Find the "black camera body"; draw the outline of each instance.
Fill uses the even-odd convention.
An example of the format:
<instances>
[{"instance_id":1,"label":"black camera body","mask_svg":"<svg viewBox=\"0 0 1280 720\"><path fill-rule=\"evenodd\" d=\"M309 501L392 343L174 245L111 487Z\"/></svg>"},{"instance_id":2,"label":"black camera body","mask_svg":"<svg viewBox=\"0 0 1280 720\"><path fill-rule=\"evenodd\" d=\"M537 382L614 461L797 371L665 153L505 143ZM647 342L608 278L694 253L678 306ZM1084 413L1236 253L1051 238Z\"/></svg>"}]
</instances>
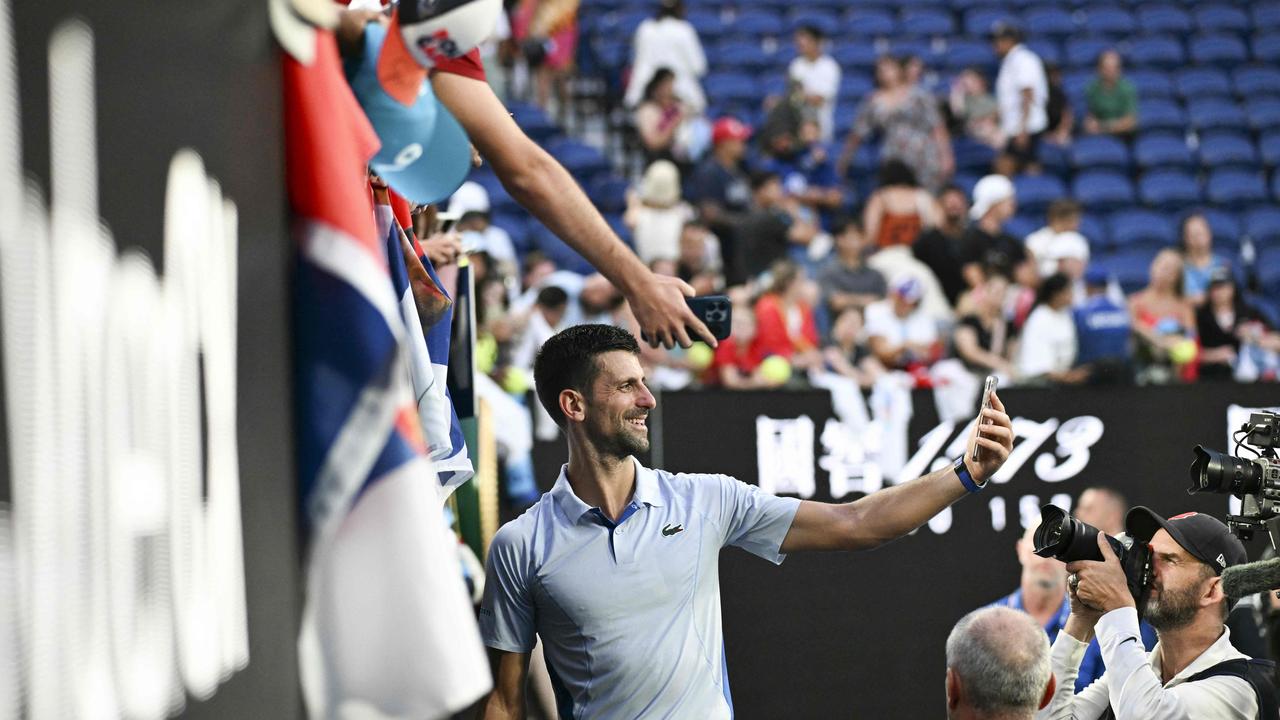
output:
<instances>
[{"instance_id":1,"label":"black camera body","mask_svg":"<svg viewBox=\"0 0 1280 720\"><path fill-rule=\"evenodd\" d=\"M1208 492L1235 496L1242 501L1241 514L1228 516L1228 526L1241 540L1248 541L1256 529L1265 528L1269 532L1273 547L1280 546L1280 466L1275 449L1280 446L1280 415L1265 411L1252 413L1249 420L1233 435L1237 437L1236 452L1243 444L1253 451L1257 457L1248 458L1207 449L1197 445L1194 449L1195 458L1190 470L1190 493Z\"/></svg>"},{"instance_id":2,"label":"black camera body","mask_svg":"<svg viewBox=\"0 0 1280 720\"><path fill-rule=\"evenodd\" d=\"M1098 529L1079 520L1055 505L1046 505L1041 508L1042 521L1034 533L1034 553L1040 557L1054 558L1066 563L1082 560L1102 561L1103 557L1097 543ZM1129 590L1141 615L1151 586L1152 574L1151 551L1148 545L1123 535L1118 538L1103 534L1122 564Z\"/></svg>"}]
</instances>

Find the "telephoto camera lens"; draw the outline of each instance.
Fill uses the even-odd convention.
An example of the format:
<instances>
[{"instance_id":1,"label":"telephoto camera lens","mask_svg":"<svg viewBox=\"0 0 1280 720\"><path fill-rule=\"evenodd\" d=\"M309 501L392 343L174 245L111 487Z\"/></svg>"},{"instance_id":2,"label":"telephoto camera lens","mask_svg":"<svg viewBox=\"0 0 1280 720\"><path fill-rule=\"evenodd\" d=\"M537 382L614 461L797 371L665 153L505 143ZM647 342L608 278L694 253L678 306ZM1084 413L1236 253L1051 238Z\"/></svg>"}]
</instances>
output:
<instances>
[{"instance_id":1,"label":"telephoto camera lens","mask_svg":"<svg viewBox=\"0 0 1280 720\"><path fill-rule=\"evenodd\" d=\"M1195 459L1190 469L1191 492L1208 492L1239 496L1258 493L1262 490L1263 477L1262 468L1255 462L1207 449L1197 445L1194 449Z\"/></svg>"},{"instance_id":2,"label":"telephoto camera lens","mask_svg":"<svg viewBox=\"0 0 1280 720\"><path fill-rule=\"evenodd\" d=\"M1080 521L1058 507L1052 504L1041 507L1042 522L1037 528L1033 537L1036 555L1047 558L1053 558L1066 562L1072 562L1078 560L1104 560L1097 545L1098 529Z\"/></svg>"}]
</instances>

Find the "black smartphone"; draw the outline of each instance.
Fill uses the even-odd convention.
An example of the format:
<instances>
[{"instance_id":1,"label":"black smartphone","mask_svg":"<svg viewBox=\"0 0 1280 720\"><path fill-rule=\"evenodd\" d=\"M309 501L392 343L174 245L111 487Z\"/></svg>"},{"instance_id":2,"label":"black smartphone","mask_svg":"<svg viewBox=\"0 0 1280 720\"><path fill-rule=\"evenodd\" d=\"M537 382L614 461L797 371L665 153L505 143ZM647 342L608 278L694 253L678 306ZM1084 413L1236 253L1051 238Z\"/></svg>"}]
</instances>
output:
<instances>
[{"instance_id":1,"label":"black smartphone","mask_svg":"<svg viewBox=\"0 0 1280 720\"><path fill-rule=\"evenodd\" d=\"M732 310L732 303L726 295L712 295L706 296L686 297L686 302L692 311L708 328L718 341L722 341L728 338L731 332ZM693 329L686 326L686 330L691 338L696 341L701 337L694 333ZM646 333L642 333L641 338L645 342L652 342Z\"/></svg>"}]
</instances>

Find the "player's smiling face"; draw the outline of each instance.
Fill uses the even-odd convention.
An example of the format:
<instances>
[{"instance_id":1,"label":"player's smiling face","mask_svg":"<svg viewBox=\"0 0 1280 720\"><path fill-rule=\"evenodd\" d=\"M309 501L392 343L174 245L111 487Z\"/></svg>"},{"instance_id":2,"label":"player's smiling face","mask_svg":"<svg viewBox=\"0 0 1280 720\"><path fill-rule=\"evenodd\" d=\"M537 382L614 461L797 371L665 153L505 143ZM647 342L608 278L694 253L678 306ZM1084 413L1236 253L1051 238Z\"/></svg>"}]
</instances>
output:
<instances>
[{"instance_id":1,"label":"player's smiling face","mask_svg":"<svg viewBox=\"0 0 1280 720\"><path fill-rule=\"evenodd\" d=\"M587 398L585 423L588 436L599 451L621 457L646 452L649 448L648 427L647 422L649 413L656 405L656 401L645 384L643 370L637 355L624 351L613 351L596 356L597 373Z\"/></svg>"}]
</instances>

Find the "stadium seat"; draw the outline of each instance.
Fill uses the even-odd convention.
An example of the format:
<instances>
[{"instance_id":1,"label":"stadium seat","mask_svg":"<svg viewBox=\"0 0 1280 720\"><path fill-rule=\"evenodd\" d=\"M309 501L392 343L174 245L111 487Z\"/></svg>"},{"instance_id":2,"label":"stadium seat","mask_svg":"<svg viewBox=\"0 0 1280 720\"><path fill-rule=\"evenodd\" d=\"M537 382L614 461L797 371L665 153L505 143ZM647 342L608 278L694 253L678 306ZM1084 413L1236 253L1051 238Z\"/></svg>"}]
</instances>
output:
<instances>
[{"instance_id":1,"label":"stadium seat","mask_svg":"<svg viewBox=\"0 0 1280 720\"><path fill-rule=\"evenodd\" d=\"M1247 101L1245 107L1245 114L1249 127L1256 132L1264 132L1280 128L1280 97L1263 97Z\"/></svg>"},{"instance_id":2,"label":"stadium seat","mask_svg":"<svg viewBox=\"0 0 1280 720\"><path fill-rule=\"evenodd\" d=\"M1185 64L1186 57L1182 43L1177 37L1169 35L1154 35L1133 39L1129 44L1127 54L1128 62L1137 67L1161 68L1168 70L1178 68Z\"/></svg>"},{"instance_id":3,"label":"stadium seat","mask_svg":"<svg viewBox=\"0 0 1280 720\"><path fill-rule=\"evenodd\" d=\"M812 26L818 28L825 36L830 37L834 36L838 33L840 25L834 13L812 8L805 9L793 12L789 18L787 27L792 31L805 26Z\"/></svg>"},{"instance_id":4,"label":"stadium seat","mask_svg":"<svg viewBox=\"0 0 1280 720\"><path fill-rule=\"evenodd\" d=\"M1038 148L1037 158L1045 172L1063 178L1070 177L1070 165L1068 152L1065 147L1055 142L1043 139Z\"/></svg>"},{"instance_id":5,"label":"stadium seat","mask_svg":"<svg viewBox=\"0 0 1280 720\"><path fill-rule=\"evenodd\" d=\"M1123 141L1111 136L1096 135L1079 137L1070 147L1070 157L1072 165L1077 169L1101 169L1128 170L1131 162L1128 149Z\"/></svg>"},{"instance_id":6,"label":"stadium seat","mask_svg":"<svg viewBox=\"0 0 1280 720\"><path fill-rule=\"evenodd\" d=\"M1010 219L1003 228L1004 232L1022 242L1029 235L1044 226L1043 218L1039 216L1024 215L1020 214Z\"/></svg>"},{"instance_id":7,"label":"stadium seat","mask_svg":"<svg viewBox=\"0 0 1280 720\"><path fill-rule=\"evenodd\" d=\"M761 100L758 87L754 77L749 74L738 72L719 72L708 74L703 80L703 87L709 103L719 105L731 105L747 103L753 106L758 105Z\"/></svg>"},{"instance_id":8,"label":"stadium seat","mask_svg":"<svg viewBox=\"0 0 1280 720\"><path fill-rule=\"evenodd\" d=\"M973 190L980 177L979 175L967 173L957 172L953 177L951 183L962 189L967 196L972 196Z\"/></svg>"},{"instance_id":9,"label":"stadium seat","mask_svg":"<svg viewBox=\"0 0 1280 720\"><path fill-rule=\"evenodd\" d=\"M996 65L996 57L989 43L960 39L953 39L947 43L946 49L943 53L943 66L954 72L958 72L970 67L991 68Z\"/></svg>"},{"instance_id":10,"label":"stadium seat","mask_svg":"<svg viewBox=\"0 0 1280 720\"><path fill-rule=\"evenodd\" d=\"M1086 208L1092 211L1107 211L1132 204L1134 200L1134 188L1127 176L1118 173L1103 171L1090 171L1077 174L1072 185L1072 196Z\"/></svg>"},{"instance_id":11,"label":"stadium seat","mask_svg":"<svg viewBox=\"0 0 1280 720\"><path fill-rule=\"evenodd\" d=\"M1161 70L1149 68L1127 71L1125 75L1135 87L1140 99L1156 98L1161 99L1169 99L1175 96L1174 86L1167 73Z\"/></svg>"},{"instance_id":12,"label":"stadium seat","mask_svg":"<svg viewBox=\"0 0 1280 720\"><path fill-rule=\"evenodd\" d=\"M1028 213L1041 213L1054 201L1067 196L1067 188L1061 180L1051 175L1019 175L1013 179L1017 204L1020 209Z\"/></svg>"},{"instance_id":13,"label":"stadium seat","mask_svg":"<svg viewBox=\"0 0 1280 720\"><path fill-rule=\"evenodd\" d=\"M1134 157L1138 166L1143 169L1167 167L1189 169L1195 164L1195 159L1184 138L1179 135L1165 133L1142 135L1135 142Z\"/></svg>"},{"instance_id":14,"label":"stadium seat","mask_svg":"<svg viewBox=\"0 0 1280 720\"><path fill-rule=\"evenodd\" d=\"M1162 247L1176 243L1178 230L1172 219L1166 214L1152 210L1140 209L1118 211L1111 216L1109 225L1111 242L1115 247L1123 249L1137 246Z\"/></svg>"},{"instance_id":15,"label":"stadium seat","mask_svg":"<svg viewBox=\"0 0 1280 720\"><path fill-rule=\"evenodd\" d=\"M1016 23L1017 19L1012 11L1007 9L989 6L968 10L964 15L964 31L966 35L976 38L985 38L989 35L994 25L998 22ZM952 2L953 8L956 2Z\"/></svg>"},{"instance_id":16,"label":"stadium seat","mask_svg":"<svg viewBox=\"0 0 1280 720\"><path fill-rule=\"evenodd\" d=\"M1032 7L1022 14L1022 25L1039 36L1043 35L1064 38L1077 33L1077 28L1075 19L1072 13L1062 7L1054 5Z\"/></svg>"},{"instance_id":17,"label":"stadium seat","mask_svg":"<svg viewBox=\"0 0 1280 720\"><path fill-rule=\"evenodd\" d=\"M1280 248L1280 208L1272 207L1256 208L1245 215L1244 231L1255 243Z\"/></svg>"},{"instance_id":18,"label":"stadium seat","mask_svg":"<svg viewBox=\"0 0 1280 720\"><path fill-rule=\"evenodd\" d=\"M1066 65L1071 67L1080 68L1093 67L1096 63L1098 57L1103 51L1117 47L1113 39L1094 37L1083 37L1067 39L1064 50Z\"/></svg>"},{"instance_id":19,"label":"stadium seat","mask_svg":"<svg viewBox=\"0 0 1280 720\"><path fill-rule=\"evenodd\" d=\"M756 73L773 66L773 59L764 52L758 40L729 40L719 45L707 49L708 64L718 72L735 73Z\"/></svg>"},{"instance_id":20,"label":"stadium seat","mask_svg":"<svg viewBox=\"0 0 1280 720\"><path fill-rule=\"evenodd\" d=\"M989 173L996 153L991 147L963 135L958 135L953 141L953 153L957 170L983 175Z\"/></svg>"},{"instance_id":21,"label":"stadium seat","mask_svg":"<svg viewBox=\"0 0 1280 720\"><path fill-rule=\"evenodd\" d=\"M1061 65L1062 61L1062 53L1060 44L1056 39L1049 37L1034 37L1026 41L1027 47L1037 54L1046 65Z\"/></svg>"},{"instance_id":22,"label":"stadium seat","mask_svg":"<svg viewBox=\"0 0 1280 720\"><path fill-rule=\"evenodd\" d=\"M774 11L760 8L741 11L730 25L726 34L749 37L779 36L784 34L786 27L781 16Z\"/></svg>"},{"instance_id":23,"label":"stadium seat","mask_svg":"<svg viewBox=\"0 0 1280 720\"><path fill-rule=\"evenodd\" d=\"M1264 163L1269 166L1275 167L1280 166L1280 130L1273 130L1262 135L1259 141L1259 150Z\"/></svg>"},{"instance_id":24,"label":"stadium seat","mask_svg":"<svg viewBox=\"0 0 1280 720\"><path fill-rule=\"evenodd\" d=\"M1166 169L1146 173L1139 182L1139 196L1146 205L1157 208L1177 210L1202 202L1202 194L1199 182L1194 175L1185 171Z\"/></svg>"},{"instance_id":25,"label":"stadium seat","mask_svg":"<svg viewBox=\"0 0 1280 720\"><path fill-rule=\"evenodd\" d=\"M1254 60L1265 63L1275 63L1280 62L1280 32L1272 31L1254 37L1251 44Z\"/></svg>"},{"instance_id":26,"label":"stadium seat","mask_svg":"<svg viewBox=\"0 0 1280 720\"><path fill-rule=\"evenodd\" d=\"M1187 110L1187 115L1192 126L1202 132L1216 130L1230 130L1242 132L1247 129L1245 116L1237 104L1228 98L1208 98L1189 102Z\"/></svg>"},{"instance_id":27,"label":"stadium seat","mask_svg":"<svg viewBox=\"0 0 1280 720\"><path fill-rule=\"evenodd\" d=\"M1178 35L1186 35L1191 33L1193 26L1191 17L1181 7L1171 4L1160 4L1156 5L1144 5L1137 10L1137 24L1144 32L1153 33L1168 33Z\"/></svg>"},{"instance_id":28,"label":"stadium seat","mask_svg":"<svg viewBox=\"0 0 1280 720\"><path fill-rule=\"evenodd\" d=\"M1241 208L1264 202L1267 198L1266 184L1258 173L1229 169L1216 171L1211 174L1207 183L1207 198L1211 203Z\"/></svg>"},{"instance_id":29,"label":"stadium seat","mask_svg":"<svg viewBox=\"0 0 1280 720\"><path fill-rule=\"evenodd\" d=\"M790 82L789 78L782 74L772 74L761 81L764 97L780 97L786 94L788 90Z\"/></svg>"},{"instance_id":30,"label":"stadium seat","mask_svg":"<svg viewBox=\"0 0 1280 720\"><path fill-rule=\"evenodd\" d=\"M1280 202L1280 169L1276 169L1273 173L1271 188L1271 194L1273 199Z\"/></svg>"},{"instance_id":31,"label":"stadium seat","mask_svg":"<svg viewBox=\"0 0 1280 720\"><path fill-rule=\"evenodd\" d=\"M907 37L897 37L890 40L888 52L897 57L918 57L930 65L934 65L935 55L932 42L926 39Z\"/></svg>"},{"instance_id":32,"label":"stadium seat","mask_svg":"<svg viewBox=\"0 0 1280 720\"><path fill-rule=\"evenodd\" d=\"M1252 18L1255 29L1260 30L1273 30L1280 29L1280 3L1274 2L1258 2L1253 4L1252 11Z\"/></svg>"},{"instance_id":33,"label":"stadium seat","mask_svg":"<svg viewBox=\"0 0 1280 720\"><path fill-rule=\"evenodd\" d=\"M1199 214L1203 215L1209 225L1216 250L1234 252L1238 250L1240 237L1242 230L1239 217L1235 212L1221 208L1207 207L1196 210Z\"/></svg>"},{"instance_id":34,"label":"stadium seat","mask_svg":"<svg viewBox=\"0 0 1280 720\"><path fill-rule=\"evenodd\" d=\"M1259 254L1257 266L1259 281L1263 291L1274 300L1280 297L1280 248L1269 248Z\"/></svg>"},{"instance_id":35,"label":"stadium seat","mask_svg":"<svg viewBox=\"0 0 1280 720\"><path fill-rule=\"evenodd\" d=\"M566 139L548 144L546 150L562 164L580 184L587 185L594 181L600 175L609 171L609 163L600 150L593 146L578 141Z\"/></svg>"},{"instance_id":36,"label":"stadium seat","mask_svg":"<svg viewBox=\"0 0 1280 720\"><path fill-rule=\"evenodd\" d=\"M844 73L855 72L871 72L880 53L873 44L861 42L851 42L837 45L831 53L832 57L841 67Z\"/></svg>"},{"instance_id":37,"label":"stadium seat","mask_svg":"<svg viewBox=\"0 0 1280 720\"><path fill-rule=\"evenodd\" d=\"M842 32L857 37L892 36L898 31L897 22L891 13L884 10L869 8L858 8L845 15L841 26Z\"/></svg>"},{"instance_id":38,"label":"stadium seat","mask_svg":"<svg viewBox=\"0 0 1280 720\"><path fill-rule=\"evenodd\" d=\"M1206 5L1197 7L1194 11L1195 26L1202 31L1244 34L1251 30L1252 23L1246 12L1238 7L1229 5Z\"/></svg>"},{"instance_id":39,"label":"stadium seat","mask_svg":"<svg viewBox=\"0 0 1280 720\"><path fill-rule=\"evenodd\" d=\"M1096 72L1091 68L1081 68L1065 72L1062 77L1062 84L1064 92L1074 102L1078 101L1083 102L1086 88L1095 80Z\"/></svg>"},{"instance_id":40,"label":"stadium seat","mask_svg":"<svg viewBox=\"0 0 1280 720\"><path fill-rule=\"evenodd\" d=\"M1257 170L1259 158L1257 151L1253 144L1246 136L1232 133L1219 133L1206 133L1200 140L1199 152L1201 163L1208 169L1233 168L1251 170Z\"/></svg>"},{"instance_id":41,"label":"stadium seat","mask_svg":"<svg viewBox=\"0 0 1280 720\"><path fill-rule=\"evenodd\" d=\"M1201 65L1213 65L1230 68L1246 61L1248 57L1248 51L1243 41L1237 37L1229 35L1210 35L1194 37L1188 43L1189 54L1194 63Z\"/></svg>"},{"instance_id":42,"label":"stadium seat","mask_svg":"<svg viewBox=\"0 0 1280 720\"><path fill-rule=\"evenodd\" d=\"M536 105L525 103L511 103L508 108L516 122L523 130L525 134L539 144L545 144L554 137L561 134L561 130L554 120Z\"/></svg>"},{"instance_id":43,"label":"stadium seat","mask_svg":"<svg viewBox=\"0 0 1280 720\"><path fill-rule=\"evenodd\" d=\"M686 19L693 27L704 46L717 40L725 31L725 24L720 12L714 9L706 8L694 8L687 12Z\"/></svg>"},{"instance_id":44,"label":"stadium seat","mask_svg":"<svg viewBox=\"0 0 1280 720\"><path fill-rule=\"evenodd\" d=\"M1185 132L1187 124L1186 115L1176 103L1170 101L1150 100L1140 104L1139 110L1138 125L1143 131L1162 130Z\"/></svg>"},{"instance_id":45,"label":"stadium seat","mask_svg":"<svg viewBox=\"0 0 1280 720\"><path fill-rule=\"evenodd\" d=\"M851 73L842 76L838 92L838 102L858 102L873 91L874 86L869 75L858 73Z\"/></svg>"},{"instance_id":46,"label":"stadium seat","mask_svg":"<svg viewBox=\"0 0 1280 720\"><path fill-rule=\"evenodd\" d=\"M626 207L626 197L630 184L626 179L618 176L609 175L597 178L588 188L588 197L597 208L603 213L622 213Z\"/></svg>"},{"instance_id":47,"label":"stadium seat","mask_svg":"<svg viewBox=\"0 0 1280 720\"><path fill-rule=\"evenodd\" d=\"M951 13L944 10L932 8L905 9L902 14L899 31L907 35L924 36L945 36L955 34L955 24Z\"/></svg>"},{"instance_id":48,"label":"stadium seat","mask_svg":"<svg viewBox=\"0 0 1280 720\"><path fill-rule=\"evenodd\" d=\"M1186 101L1200 100L1210 97L1227 96L1231 94L1230 81L1224 72L1212 68L1192 67L1174 73L1174 82L1180 96Z\"/></svg>"},{"instance_id":49,"label":"stadium seat","mask_svg":"<svg viewBox=\"0 0 1280 720\"><path fill-rule=\"evenodd\" d=\"M560 269L569 271L584 275L589 275L595 272L593 266L546 227L539 223L535 223L528 233L531 240L531 247L540 251Z\"/></svg>"},{"instance_id":50,"label":"stadium seat","mask_svg":"<svg viewBox=\"0 0 1280 720\"><path fill-rule=\"evenodd\" d=\"M842 139L847 135L853 124L855 118L859 109L859 104L855 102L841 102L836 105L833 118L834 133L837 138Z\"/></svg>"},{"instance_id":51,"label":"stadium seat","mask_svg":"<svg viewBox=\"0 0 1280 720\"><path fill-rule=\"evenodd\" d=\"M1135 29L1134 17L1130 12L1116 5L1097 5L1084 9L1084 21L1082 27L1083 32L1114 37L1121 36L1127 36L1133 33Z\"/></svg>"},{"instance_id":52,"label":"stadium seat","mask_svg":"<svg viewBox=\"0 0 1280 720\"><path fill-rule=\"evenodd\" d=\"M1105 255L1096 259L1096 264L1104 269L1118 282L1125 293L1135 292L1145 287L1148 281L1151 263L1157 250L1149 248L1136 248L1129 250Z\"/></svg>"},{"instance_id":53,"label":"stadium seat","mask_svg":"<svg viewBox=\"0 0 1280 720\"><path fill-rule=\"evenodd\" d=\"M1093 249L1108 247L1111 243L1109 232L1105 223L1100 217L1086 212L1081 218L1079 232L1084 235Z\"/></svg>"},{"instance_id":54,"label":"stadium seat","mask_svg":"<svg viewBox=\"0 0 1280 720\"><path fill-rule=\"evenodd\" d=\"M1232 80L1235 93L1242 98L1246 99L1265 95L1280 96L1280 69L1272 67L1264 67L1254 66L1238 68L1234 71Z\"/></svg>"}]
</instances>

